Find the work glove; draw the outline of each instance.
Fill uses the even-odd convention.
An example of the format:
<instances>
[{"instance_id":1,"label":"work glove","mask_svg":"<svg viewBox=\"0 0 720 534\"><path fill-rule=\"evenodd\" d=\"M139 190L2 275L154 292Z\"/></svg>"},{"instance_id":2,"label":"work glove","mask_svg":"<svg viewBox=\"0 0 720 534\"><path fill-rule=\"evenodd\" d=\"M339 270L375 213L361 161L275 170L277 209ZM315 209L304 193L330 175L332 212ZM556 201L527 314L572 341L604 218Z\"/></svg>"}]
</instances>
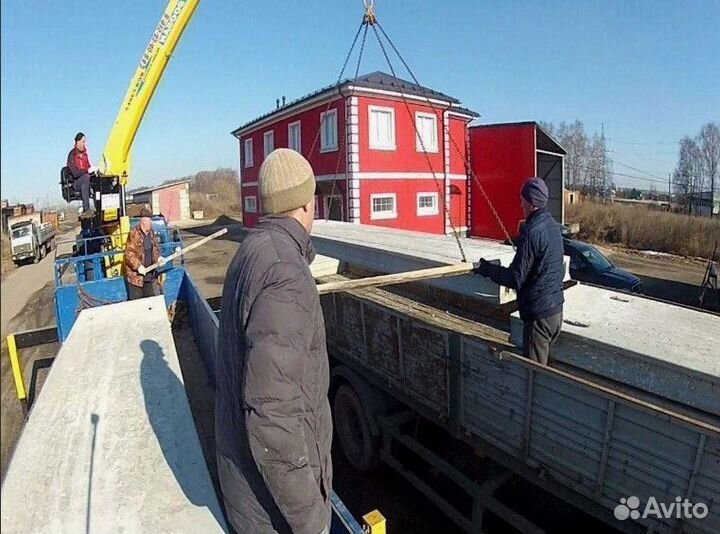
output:
<instances>
[{"instance_id":1,"label":"work glove","mask_svg":"<svg viewBox=\"0 0 720 534\"><path fill-rule=\"evenodd\" d=\"M160 266L164 266L166 264L167 260L164 256L160 256L158 259L158 263Z\"/></svg>"},{"instance_id":2,"label":"work glove","mask_svg":"<svg viewBox=\"0 0 720 534\"><path fill-rule=\"evenodd\" d=\"M145 266L144 265L140 265L138 268L138 273L144 276L147 272L147 270Z\"/></svg>"},{"instance_id":3,"label":"work glove","mask_svg":"<svg viewBox=\"0 0 720 534\"><path fill-rule=\"evenodd\" d=\"M480 262L475 263L472 272L477 275L483 276L487 276L487 268L490 264L489 262L482 258L478 261Z\"/></svg>"}]
</instances>

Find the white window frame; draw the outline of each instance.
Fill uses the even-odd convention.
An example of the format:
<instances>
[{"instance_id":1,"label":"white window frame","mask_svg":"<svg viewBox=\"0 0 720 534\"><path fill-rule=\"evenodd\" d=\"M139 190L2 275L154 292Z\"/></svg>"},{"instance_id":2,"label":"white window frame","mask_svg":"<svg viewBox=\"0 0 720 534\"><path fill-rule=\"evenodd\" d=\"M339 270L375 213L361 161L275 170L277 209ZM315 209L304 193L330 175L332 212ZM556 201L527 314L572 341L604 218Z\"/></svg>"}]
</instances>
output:
<instances>
[{"instance_id":1,"label":"white window frame","mask_svg":"<svg viewBox=\"0 0 720 534\"><path fill-rule=\"evenodd\" d=\"M321 131L320 148L320 153L336 151L338 150L338 130L337 109L334 108L320 114L320 127ZM334 145L329 145L325 133L325 129L323 126L325 121L325 117L333 117L335 134Z\"/></svg>"},{"instance_id":2,"label":"white window frame","mask_svg":"<svg viewBox=\"0 0 720 534\"><path fill-rule=\"evenodd\" d=\"M417 216L430 216L439 214L439 196L438 192L418 192L416 198L416 212ZM432 197L434 202L433 207L420 206L420 201L421 197Z\"/></svg>"},{"instance_id":3,"label":"white window frame","mask_svg":"<svg viewBox=\"0 0 720 534\"><path fill-rule=\"evenodd\" d=\"M386 150L391 151L396 150L396 130L395 109L391 107L378 106L374 105L368 105L368 128L369 148L375 150ZM390 144L382 144L373 139L373 133L375 130L373 127L373 111L378 112L389 112L391 116L391 125L392 123L391 135L392 139Z\"/></svg>"},{"instance_id":4,"label":"white window frame","mask_svg":"<svg viewBox=\"0 0 720 534\"><path fill-rule=\"evenodd\" d=\"M398 217L397 208L397 193L382 193L378 194L370 194L370 216L371 220L393 219ZM374 200L381 198L393 198L393 209L390 211L374 211Z\"/></svg>"},{"instance_id":5,"label":"white window frame","mask_svg":"<svg viewBox=\"0 0 720 534\"><path fill-rule=\"evenodd\" d=\"M322 199L322 197L317 195L315 195L314 215L314 219L318 219L320 218L319 213L319 206Z\"/></svg>"},{"instance_id":6,"label":"white window frame","mask_svg":"<svg viewBox=\"0 0 720 534\"><path fill-rule=\"evenodd\" d=\"M292 149L302 154L301 124L301 120L297 120L288 124L288 148ZM292 131L296 126L298 131L297 139L298 143L297 147L291 146L292 136Z\"/></svg>"},{"instance_id":7,"label":"white window frame","mask_svg":"<svg viewBox=\"0 0 720 534\"><path fill-rule=\"evenodd\" d=\"M274 130L270 130L263 133L263 140L264 158L267 158L274 149ZM268 151L268 146L270 143L270 148Z\"/></svg>"},{"instance_id":8,"label":"white window frame","mask_svg":"<svg viewBox=\"0 0 720 534\"><path fill-rule=\"evenodd\" d=\"M436 114L424 112L416 112L415 115L416 141L416 152L423 152L423 145L424 143L426 153L436 153L439 151L438 118ZM434 140L434 144L429 144L426 139L422 139L423 143L421 143L420 137L421 131L418 123L420 118L432 119L434 124L434 129L435 133Z\"/></svg>"},{"instance_id":9,"label":"white window frame","mask_svg":"<svg viewBox=\"0 0 720 534\"><path fill-rule=\"evenodd\" d=\"M244 140L244 165L246 168L253 167L254 163L253 152L254 147L253 146L253 138L249 138Z\"/></svg>"},{"instance_id":10,"label":"white window frame","mask_svg":"<svg viewBox=\"0 0 720 534\"><path fill-rule=\"evenodd\" d=\"M257 197L254 195L249 195L244 197L244 213L253 213L253 214L257 213ZM248 201L249 201L252 200L253 205L251 209L248 205Z\"/></svg>"}]
</instances>

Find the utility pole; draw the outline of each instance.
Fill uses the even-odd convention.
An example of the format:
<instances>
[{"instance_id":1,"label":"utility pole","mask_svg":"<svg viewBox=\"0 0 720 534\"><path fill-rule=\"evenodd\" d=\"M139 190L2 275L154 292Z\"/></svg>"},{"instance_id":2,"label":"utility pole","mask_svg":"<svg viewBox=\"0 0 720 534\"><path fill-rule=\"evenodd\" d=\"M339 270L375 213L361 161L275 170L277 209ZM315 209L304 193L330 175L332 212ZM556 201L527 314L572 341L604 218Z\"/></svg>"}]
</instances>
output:
<instances>
[{"instance_id":1,"label":"utility pole","mask_svg":"<svg viewBox=\"0 0 720 534\"><path fill-rule=\"evenodd\" d=\"M602 197L603 201L605 200L606 170L606 147L604 131L604 121L601 125L601 131L602 153Z\"/></svg>"},{"instance_id":2,"label":"utility pole","mask_svg":"<svg viewBox=\"0 0 720 534\"><path fill-rule=\"evenodd\" d=\"M672 174L668 172L668 211L671 211L672 197L671 182L671 178Z\"/></svg>"}]
</instances>

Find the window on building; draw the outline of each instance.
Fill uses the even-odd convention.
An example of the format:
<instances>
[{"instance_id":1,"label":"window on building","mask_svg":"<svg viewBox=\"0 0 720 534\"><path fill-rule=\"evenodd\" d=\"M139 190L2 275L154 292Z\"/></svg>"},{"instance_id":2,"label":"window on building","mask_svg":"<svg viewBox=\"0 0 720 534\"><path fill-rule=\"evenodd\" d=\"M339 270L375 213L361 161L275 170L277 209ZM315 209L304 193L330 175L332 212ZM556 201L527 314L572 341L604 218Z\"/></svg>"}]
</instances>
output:
<instances>
[{"instance_id":1,"label":"window on building","mask_svg":"<svg viewBox=\"0 0 720 534\"><path fill-rule=\"evenodd\" d=\"M423 152L423 147L426 152L438 152L437 115L426 113L416 113L416 122L417 134L416 151Z\"/></svg>"},{"instance_id":2,"label":"window on building","mask_svg":"<svg viewBox=\"0 0 720 534\"><path fill-rule=\"evenodd\" d=\"M393 108L389 108L373 106L369 106L369 145L371 149L386 150L396 150L395 122L395 113Z\"/></svg>"},{"instance_id":3,"label":"window on building","mask_svg":"<svg viewBox=\"0 0 720 534\"><path fill-rule=\"evenodd\" d=\"M375 194L371 195L371 219L384 219L397 218L397 201L395 193L390 193L386 194Z\"/></svg>"},{"instance_id":4,"label":"window on building","mask_svg":"<svg viewBox=\"0 0 720 534\"><path fill-rule=\"evenodd\" d=\"M320 145L321 152L337 150L338 146L337 119L337 109L333 109L321 114L321 147Z\"/></svg>"},{"instance_id":5,"label":"window on building","mask_svg":"<svg viewBox=\"0 0 720 534\"><path fill-rule=\"evenodd\" d=\"M289 148L298 152L301 153L301 122L299 121L288 124L288 148Z\"/></svg>"},{"instance_id":6,"label":"window on building","mask_svg":"<svg viewBox=\"0 0 720 534\"><path fill-rule=\"evenodd\" d=\"M266 158L274 149L274 131L269 131L264 133L263 137L264 147L264 157Z\"/></svg>"},{"instance_id":7,"label":"window on building","mask_svg":"<svg viewBox=\"0 0 720 534\"><path fill-rule=\"evenodd\" d=\"M254 163L253 160L253 139L246 139L244 143L244 155L245 167L252 167Z\"/></svg>"},{"instance_id":8,"label":"window on building","mask_svg":"<svg viewBox=\"0 0 720 534\"><path fill-rule=\"evenodd\" d=\"M245 213L257 213L257 200L256 196L246 196L244 200L244 209Z\"/></svg>"},{"instance_id":9,"label":"window on building","mask_svg":"<svg viewBox=\"0 0 720 534\"><path fill-rule=\"evenodd\" d=\"M439 212L438 192L429 192L425 193L417 193L417 216L433 215L437 215Z\"/></svg>"}]
</instances>

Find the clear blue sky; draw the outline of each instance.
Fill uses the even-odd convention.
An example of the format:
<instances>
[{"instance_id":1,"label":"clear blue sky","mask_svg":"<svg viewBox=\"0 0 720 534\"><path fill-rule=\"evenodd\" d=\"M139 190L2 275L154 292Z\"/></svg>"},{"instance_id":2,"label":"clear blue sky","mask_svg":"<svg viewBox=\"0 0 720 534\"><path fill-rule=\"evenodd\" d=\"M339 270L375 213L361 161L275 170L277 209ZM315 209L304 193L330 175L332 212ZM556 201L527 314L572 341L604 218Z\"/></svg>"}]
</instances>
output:
<instances>
[{"instance_id":1,"label":"clear blue sky","mask_svg":"<svg viewBox=\"0 0 720 534\"><path fill-rule=\"evenodd\" d=\"M555 121L581 119L592 132L604 122L614 159L664 177L674 168L676 143L685 134L694 135L705 121L720 119L720 38L718 32L720 1L506 1L376 0L378 16L423 83L457 97L482 115L482 122L533 120ZM203 0L170 63L135 141L132 186L147 185L206 169L238 166L238 146L229 132L238 125L274 107L275 98L285 94L290 100L334 81L361 17L361 0L273 1ZM87 133L92 158L97 161L136 64L165 6L165 0L90 1L2 0L2 94L1 155L2 197L17 201L59 201L58 174L77 130ZM369 41L362 72L385 69L376 43ZM619 179L618 183L647 186L648 182ZM615 171L639 174L616 165Z\"/></svg>"}]
</instances>

